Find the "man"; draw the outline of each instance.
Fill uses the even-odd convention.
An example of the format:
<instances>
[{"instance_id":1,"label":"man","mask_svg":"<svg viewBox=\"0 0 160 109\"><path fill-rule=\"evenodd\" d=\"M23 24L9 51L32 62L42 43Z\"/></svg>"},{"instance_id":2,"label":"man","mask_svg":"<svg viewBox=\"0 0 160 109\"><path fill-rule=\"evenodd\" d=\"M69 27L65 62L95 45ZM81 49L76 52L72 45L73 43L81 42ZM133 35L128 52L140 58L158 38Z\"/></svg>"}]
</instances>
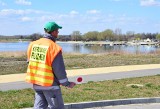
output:
<instances>
[{"instance_id":1,"label":"man","mask_svg":"<svg viewBox=\"0 0 160 109\"><path fill-rule=\"evenodd\" d=\"M33 84L33 88L35 91L35 99L34 108L37 109L46 109L47 107L50 109L64 109L64 104L60 87L60 85L70 88L73 88L76 84L73 82L69 82L66 74L65 67L62 54L62 48L58 45L55 43L58 36L59 31L58 30L63 28L54 22L49 22L45 24L44 29L45 33L44 37L36 41L31 42L28 48L27 52L27 56L29 63L27 71L26 81Z\"/></svg>"}]
</instances>

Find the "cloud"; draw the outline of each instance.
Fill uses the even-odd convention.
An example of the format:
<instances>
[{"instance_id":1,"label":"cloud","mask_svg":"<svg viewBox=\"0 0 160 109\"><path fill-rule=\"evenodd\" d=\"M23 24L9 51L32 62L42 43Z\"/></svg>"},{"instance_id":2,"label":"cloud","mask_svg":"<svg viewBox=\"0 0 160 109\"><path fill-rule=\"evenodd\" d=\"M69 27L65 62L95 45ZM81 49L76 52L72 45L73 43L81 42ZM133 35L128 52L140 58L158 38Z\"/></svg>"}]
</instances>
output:
<instances>
[{"instance_id":1,"label":"cloud","mask_svg":"<svg viewBox=\"0 0 160 109\"><path fill-rule=\"evenodd\" d=\"M0 0L0 5L3 6L7 5L5 4L7 3L5 3L1 1Z\"/></svg>"},{"instance_id":2,"label":"cloud","mask_svg":"<svg viewBox=\"0 0 160 109\"><path fill-rule=\"evenodd\" d=\"M29 9L25 10L5 9L2 10L0 10L0 18L3 18L5 21L5 18L7 18L11 20L15 19L16 20L17 18L17 22L20 18L20 21L27 22L31 21L32 23L33 21L40 22L52 21L57 21L63 23L74 24L89 23L87 24L95 23L96 25L97 21L99 23L108 23L121 22L126 23L131 22L137 22L137 25L141 19L131 18L128 17L124 14L123 13L120 17L119 15L118 17L112 14L107 14L109 15L104 14L97 10L90 10L83 14L79 14L79 12L73 10L67 14L62 14L54 13L54 16L52 12L49 12L37 10L33 10ZM134 19L135 19L137 20L135 21ZM93 13L93 17L92 15ZM98 13L100 14L97 14Z\"/></svg>"},{"instance_id":3,"label":"cloud","mask_svg":"<svg viewBox=\"0 0 160 109\"><path fill-rule=\"evenodd\" d=\"M72 15L74 15L78 14L78 12L73 10L69 13Z\"/></svg>"},{"instance_id":4,"label":"cloud","mask_svg":"<svg viewBox=\"0 0 160 109\"><path fill-rule=\"evenodd\" d=\"M32 3L30 1L22 0L16 0L15 3L21 5L31 5Z\"/></svg>"},{"instance_id":5,"label":"cloud","mask_svg":"<svg viewBox=\"0 0 160 109\"><path fill-rule=\"evenodd\" d=\"M12 21L16 21L17 23L22 21L23 22L34 22L32 21L36 22L40 22L48 20L54 20L55 16L54 18L53 13L43 11L39 10L25 9L27 10L17 9L19 10L13 9L3 9L1 10L0 11L0 20L1 18L0 24L1 22ZM44 17L45 16L47 17Z\"/></svg>"},{"instance_id":6,"label":"cloud","mask_svg":"<svg viewBox=\"0 0 160 109\"><path fill-rule=\"evenodd\" d=\"M101 12L97 10L96 10L89 10L88 9L87 14L97 14Z\"/></svg>"},{"instance_id":7,"label":"cloud","mask_svg":"<svg viewBox=\"0 0 160 109\"><path fill-rule=\"evenodd\" d=\"M140 5L143 6L160 6L160 1L154 0L140 0Z\"/></svg>"},{"instance_id":8,"label":"cloud","mask_svg":"<svg viewBox=\"0 0 160 109\"><path fill-rule=\"evenodd\" d=\"M11 15L20 15L33 14L49 14L49 12L41 11L37 10L25 9L27 10L22 10L8 9L3 9L1 10L0 11L0 15L4 16Z\"/></svg>"},{"instance_id":9,"label":"cloud","mask_svg":"<svg viewBox=\"0 0 160 109\"><path fill-rule=\"evenodd\" d=\"M90 10L85 13L80 13L74 10L71 11L66 14L61 14L52 12L37 10L25 9L27 10L19 9L2 9L4 10L0 10L0 19L1 19L0 23L3 24L3 22L7 22L7 24L9 24L8 22L14 22L15 24L16 25L25 26L29 28L31 28L28 26L32 25L36 27L37 27L37 30L33 30L37 32L39 27L43 26L44 23L48 21L54 21L61 25L62 25L67 28L69 27L67 26L71 26L70 28L77 30L81 28L81 26L79 25L83 24L86 28L86 30L83 31L90 31L93 27L94 30L94 27L98 27L102 29L109 28L119 27L124 26L124 27L128 25L135 26L145 23L146 22L141 19L143 18L130 17L124 14L119 15L115 15L111 13L106 14L101 12L97 10ZM109 26L110 25L112 26ZM87 29L88 28L88 30Z\"/></svg>"},{"instance_id":10,"label":"cloud","mask_svg":"<svg viewBox=\"0 0 160 109\"><path fill-rule=\"evenodd\" d=\"M19 10L9 9L4 9L0 11L0 15L4 16L11 15L19 15L17 14L21 15L25 13L24 12L23 10Z\"/></svg>"},{"instance_id":11,"label":"cloud","mask_svg":"<svg viewBox=\"0 0 160 109\"><path fill-rule=\"evenodd\" d=\"M32 21L32 18L28 17L23 17L22 16L21 21L25 22L28 21Z\"/></svg>"}]
</instances>

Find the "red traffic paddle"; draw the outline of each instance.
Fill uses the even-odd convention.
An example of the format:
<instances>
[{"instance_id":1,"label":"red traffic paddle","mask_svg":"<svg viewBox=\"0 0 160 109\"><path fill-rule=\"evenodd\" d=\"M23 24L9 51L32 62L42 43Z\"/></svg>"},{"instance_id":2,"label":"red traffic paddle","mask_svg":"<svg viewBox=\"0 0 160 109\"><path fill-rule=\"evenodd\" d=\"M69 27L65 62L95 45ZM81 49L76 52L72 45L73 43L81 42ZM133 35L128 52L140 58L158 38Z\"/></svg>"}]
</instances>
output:
<instances>
[{"instance_id":1,"label":"red traffic paddle","mask_svg":"<svg viewBox=\"0 0 160 109\"><path fill-rule=\"evenodd\" d=\"M82 82L82 77L78 77L77 80L77 82Z\"/></svg>"}]
</instances>

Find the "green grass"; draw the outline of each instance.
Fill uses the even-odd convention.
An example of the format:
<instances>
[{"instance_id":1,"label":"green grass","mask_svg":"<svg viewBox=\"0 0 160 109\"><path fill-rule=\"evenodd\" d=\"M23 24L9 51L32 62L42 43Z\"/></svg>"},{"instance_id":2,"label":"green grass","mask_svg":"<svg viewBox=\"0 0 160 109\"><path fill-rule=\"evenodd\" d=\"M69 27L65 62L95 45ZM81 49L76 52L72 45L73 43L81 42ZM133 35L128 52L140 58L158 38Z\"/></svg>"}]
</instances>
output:
<instances>
[{"instance_id":1,"label":"green grass","mask_svg":"<svg viewBox=\"0 0 160 109\"><path fill-rule=\"evenodd\" d=\"M150 97L159 97L160 95L160 76L158 75L154 76L149 76L145 77L133 78L117 80L112 80L97 82L90 81L90 82L83 84L79 84L72 89L67 89L64 87L62 87L62 92L64 100L65 103L69 103L93 101L103 100L122 99L131 98ZM26 89L22 90L18 90L6 91L4 92L0 91L0 105L1 103L0 109L18 109L28 107L32 107L34 102L34 91L31 89ZM127 85L130 84L140 84L144 86L142 87L132 86L128 87Z\"/></svg>"},{"instance_id":2,"label":"green grass","mask_svg":"<svg viewBox=\"0 0 160 109\"><path fill-rule=\"evenodd\" d=\"M29 107L33 106L33 97L34 93L33 90L29 89L24 89L26 90L16 90L6 91L4 92L0 91L0 97L1 95L0 100L0 109L19 109L25 107Z\"/></svg>"}]
</instances>

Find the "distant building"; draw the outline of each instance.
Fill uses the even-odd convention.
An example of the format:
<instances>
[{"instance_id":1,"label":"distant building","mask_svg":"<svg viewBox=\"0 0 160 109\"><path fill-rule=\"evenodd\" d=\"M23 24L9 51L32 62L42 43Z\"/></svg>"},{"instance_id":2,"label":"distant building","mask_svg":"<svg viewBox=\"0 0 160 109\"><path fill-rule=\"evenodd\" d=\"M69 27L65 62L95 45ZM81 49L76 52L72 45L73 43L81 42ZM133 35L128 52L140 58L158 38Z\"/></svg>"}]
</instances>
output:
<instances>
[{"instance_id":1,"label":"distant building","mask_svg":"<svg viewBox=\"0 0 160 109\"><path fill-rule=\"evenodd\" d=\"M143 41L145 42L152 42L152 40L148 38Z\"/></svg>"}]
</instances>

